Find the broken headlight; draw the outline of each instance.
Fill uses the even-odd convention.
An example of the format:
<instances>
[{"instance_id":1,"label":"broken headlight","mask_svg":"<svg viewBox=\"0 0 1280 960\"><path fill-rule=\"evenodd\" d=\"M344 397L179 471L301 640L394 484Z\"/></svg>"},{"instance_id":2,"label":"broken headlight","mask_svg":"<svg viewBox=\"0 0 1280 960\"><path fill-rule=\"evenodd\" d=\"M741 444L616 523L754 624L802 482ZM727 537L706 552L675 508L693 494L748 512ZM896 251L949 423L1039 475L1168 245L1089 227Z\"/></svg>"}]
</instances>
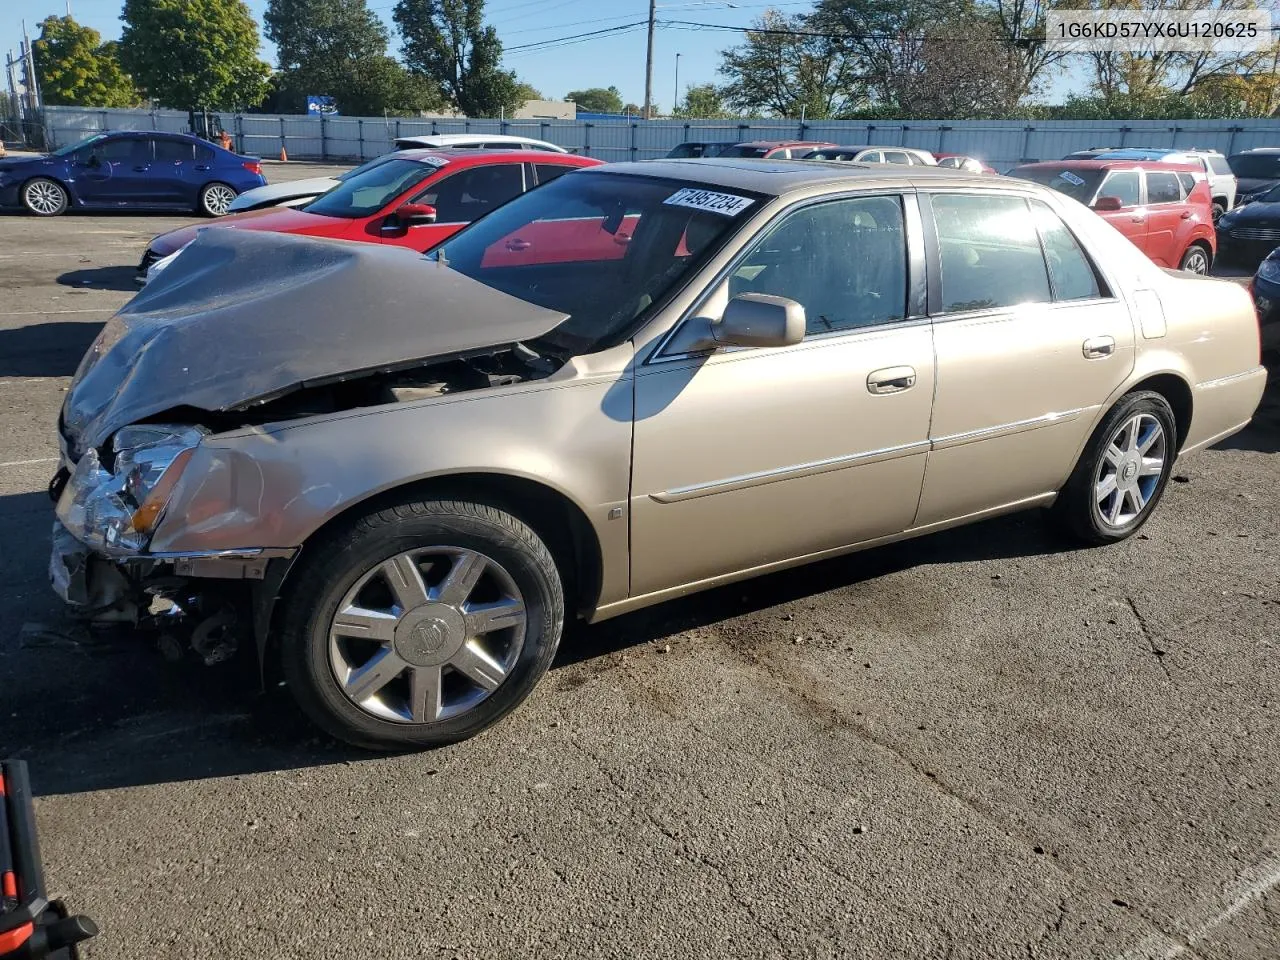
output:
<instances>
[{"instance_id":1,"label":"broken headlight","mask_svg":"<svg viewBox=\"0 0 1280 960\"><path fill-rule=\"evenodd\" d=\"M71 534L89 547L107 555L122 556L144 552L186 464L206 432L202 428L162 425L142 425L123 428L114 436L112 469L105 467L96 450L90 449L82 456L62 494L57 509L58 517Z\"/></svg>"}]
</instances>

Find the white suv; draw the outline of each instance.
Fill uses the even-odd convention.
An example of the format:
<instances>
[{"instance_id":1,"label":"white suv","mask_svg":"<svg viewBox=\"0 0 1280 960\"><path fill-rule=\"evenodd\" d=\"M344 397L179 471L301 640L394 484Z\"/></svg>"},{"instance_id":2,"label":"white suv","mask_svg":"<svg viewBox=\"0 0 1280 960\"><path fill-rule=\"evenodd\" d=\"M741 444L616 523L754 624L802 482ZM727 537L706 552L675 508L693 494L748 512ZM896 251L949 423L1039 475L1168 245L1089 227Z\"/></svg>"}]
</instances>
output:
<instances>
[{"instance_id":1,"label":"white suv","mask_svg":"<svg viewBox=\"0 0 1280 960\"><path fill-rule=\"evenodd\" d=\"M1092 159L1109 159L1144 160L1171 163L1185 163L1197 166L1203 170L1210 185L1213 202L1213 216L1215 221L1223 214L1235 206L1237 191L1237 180L1224 156L1219 151L1196 148L1178 150L1171 148L1123 148L1097 155Z\"/></svg>"}]
</instances>

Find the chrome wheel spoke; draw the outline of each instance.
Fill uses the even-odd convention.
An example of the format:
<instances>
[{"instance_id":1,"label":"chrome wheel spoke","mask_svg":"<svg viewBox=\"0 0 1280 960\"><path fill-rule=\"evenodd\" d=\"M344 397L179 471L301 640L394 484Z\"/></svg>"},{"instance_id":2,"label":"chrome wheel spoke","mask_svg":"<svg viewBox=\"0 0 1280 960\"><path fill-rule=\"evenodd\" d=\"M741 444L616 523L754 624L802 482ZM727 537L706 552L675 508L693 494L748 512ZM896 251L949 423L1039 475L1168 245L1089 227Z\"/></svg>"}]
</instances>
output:
<instances>
[{"instance_id":1,"label":"chrome wheel spoke","mask_svg":"<svg viewBox=\"0 0 1280 960\"><path fill-rule=\"evenodd\" d=\"M463 551L456 556L449 571L433 593L432 600L461 608L474 589L486 569L488 561L479 554L469 551Z\"/></svg>"},{"instance_id":2,"label":"chrome wheel spoke","mask_svg":"<svg viewBox=\"0 0 1280 960\"><path fill-rule=\"evenodd\" d=\"M1096 484L1096 492L1097 500L1100 504L1117 491L1117 484L1116 475L1113 473L1108 475Z\"/></svg>"},{"instance_id":3,"label":"chrome wheel spoke","mask_svg":"<svg viewBox=\"0 0 1280 960\"><path fill-rule=\"evenodd\" d=\"M409 711L413 722L422 723L433 722L439 718L443 706L442 691L442 671L440 666L414 667L409 676L410 687Z\"/></svg>"},{"instance_id":4,"label":"chrome wheel spoke","mask_svg":"<svg viewBox=\"0 0 1280 960\"><path fill-rule=\"evenodd\" d=\"M1164 457L1143 457L1139 473L1139 477L1157 477L1162 473L1164 466Z\"/></svg>"},{"instance_id":5,"label":"chrome wheel spoke","mask_svg":"<svg viewBox=\"0 0 1280 960\"><path fill-rule=\"evenodd\" d=\"M1123 490L1117 493L1112 502L1107 518L1110 523L1114 525L1118 523L1125 502L1126 494Z\"/></svg>"},{"instance_id":6,"label":"chrome wheel spoke","mask_svg":"<svg viewBox=\"0 0 1280 960\"><path fill-rule=\"evenodd\" d=\"M341 636L374 640L382 644L388 644L393 641L396 626L400 619L394 614L382 611L350 606L338 612L333 621L333 632Z\"/></svg>"},{"instance_id":7,"label":"chrome wheel spoke","mask_svg":"<svg viewBox=\"0 0 1280 960\"><path fill-rule=\"evenodd\" d=\"M380 648L368 662L350 673L346 681L345 690L350 697L358 702L368 699L401 674L407 665L391 648Z\"/></svg>"},{"instance_id":8,"label":"chrome wheel spoke","mask_svg":"<svg viewBox=\"0 0 1280 960\"><path fill-rule=\"evenodd\" d=\"M467 607L465 611L465 619L468 637L474 637L510 627L522 622L525 617L525 607L521 599L507 598L498 602Z\"/></svg>"},{"instance_id":9,"label":"chrome wheel spoke","mask_svg":"<svg viewBox=\"0 0 1280 960\"><path fill-rule=\"evenodd\" d=\"M1107 448L1104 454L1104 460L1113 467L1118 467L1122 461L1124 456L1124 452L1117 444L1118 436Z\"/></svg>"},{"instance_id":10,"label":"chrome wheel spoke","mask_svg":"<svg viewBox=\"0 0 1280 960\"><path fill-rule=\"evenodd\" d=\"M428 601L428 590L416 560L411 554L404 553L385 561L381 568L397 604L401 611L410 610Z\"/></svg>"},{"instance_id":11,"label":"chrome wheel spoke","mask_svg":"<svg viewBox=\"0 0 1280 960\"><path fill-rule=\"evenodd\" d=\"M478 685L488 691L496 689L505 678L506 671L473 641L468 641L458 652L450 664L453 668Z\"/></svg>"}]
</instances>

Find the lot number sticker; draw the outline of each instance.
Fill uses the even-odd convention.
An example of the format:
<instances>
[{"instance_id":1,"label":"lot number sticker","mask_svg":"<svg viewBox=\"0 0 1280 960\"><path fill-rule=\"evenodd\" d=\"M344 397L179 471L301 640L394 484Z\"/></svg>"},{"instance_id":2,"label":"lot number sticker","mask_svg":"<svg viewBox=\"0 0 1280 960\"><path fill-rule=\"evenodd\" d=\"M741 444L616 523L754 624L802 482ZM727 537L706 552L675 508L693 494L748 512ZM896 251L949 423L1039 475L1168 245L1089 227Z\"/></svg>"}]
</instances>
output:
<instances>
[{"instance_id":1,"label":"lot number sticker","mask_svg":"<svg viewBox=\"0 0 1280 960\"><path fill-rule=\"evenodd\" d=\"M752 204L752 199L734 195L692 188L682 188L665 200L663 204L682 206L715 213L731 217L735 216Z\"/></svg>"},{"instance_id":2,"label":"lot number sticker","mask_svg":"<svg viewBox=\"0 0 1280 960\"><path fill-rule=\"evenodd\" d=\"M421 161L427 164L437 167L441 167L445 166L450 162L449 159L438 155L427 155L421 158Z\"/></svg>"},{"instance_id":3,"label":"lot number sticker","mask_svg":"<svg viewBox=\"0 0 1280 960\"><path fill-rule=\"evenodd\" d=\"M1085 183L1084 179L1069 171L1062 171L1059 175L1061 179L1062 179L1077 186L1083 185Z\"/></svg>"}]
</instances>

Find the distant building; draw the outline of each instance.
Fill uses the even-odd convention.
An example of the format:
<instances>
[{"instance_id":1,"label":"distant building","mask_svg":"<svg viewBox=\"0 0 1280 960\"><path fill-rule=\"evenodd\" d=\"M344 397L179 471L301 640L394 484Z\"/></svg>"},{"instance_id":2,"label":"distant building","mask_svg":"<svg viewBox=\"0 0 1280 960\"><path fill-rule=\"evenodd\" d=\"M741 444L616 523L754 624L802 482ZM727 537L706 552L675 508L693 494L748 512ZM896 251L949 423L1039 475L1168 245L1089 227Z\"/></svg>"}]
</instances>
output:
<instances>
[{"instance_id":1,"label":"distant building","mask_svg":"<svg viewBox=\"0 0 1280 960\"><path fill-rule=\"evenodd\" d=\"M524 102L522 106L512 113L510 119L567 120L576 120L576 104L571 101L541 100L529 100Z\"/></svg>"}]
</instances>

